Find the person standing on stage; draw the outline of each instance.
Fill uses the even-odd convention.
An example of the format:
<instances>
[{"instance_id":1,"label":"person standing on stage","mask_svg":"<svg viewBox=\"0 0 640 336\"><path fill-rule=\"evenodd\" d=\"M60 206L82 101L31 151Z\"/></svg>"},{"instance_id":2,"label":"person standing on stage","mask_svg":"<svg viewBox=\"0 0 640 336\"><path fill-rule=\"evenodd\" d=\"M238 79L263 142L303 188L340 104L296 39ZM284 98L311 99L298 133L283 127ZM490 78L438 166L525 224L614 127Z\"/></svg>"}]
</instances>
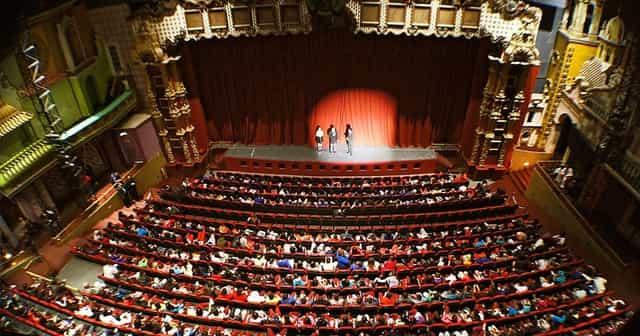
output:
<instances>
[{"instance_id":1,"label":"person standing on stage","mask_svg":"<svg viewBox=\"0 0 640 336\"><path fill-rule=\"evenodd\" d=\"M353 147L353 130L350 124L347 124L346 127L344 135L347 146L347 152L350 156L353 154L353 150L352 145Z\"/></svg>"},{"instance_id":2,"label":"person standing on stage","mask_svg":"<svg viewBox=\"0 0 640 336\"><path fill-rule=\"evenodd\" d=\"M315 133L315 138L317 146L317 151L319 152L322 150L323 146L324 131L322 129L319 125L317 125Z\"/></svg>"},{"instance_id":3,"label":"person standing on stage","mask_svg":"<svg viewBox=\"0 0 640 336\"><path fill-rule=\"evenodd\" d=\"M327 131L327 132L329 139L329 145L330 143L329 149L331 153L335 153L336 151L336 147L338 135L337 131L333 124L332 123Z\"/></svg>"}]
</instances>

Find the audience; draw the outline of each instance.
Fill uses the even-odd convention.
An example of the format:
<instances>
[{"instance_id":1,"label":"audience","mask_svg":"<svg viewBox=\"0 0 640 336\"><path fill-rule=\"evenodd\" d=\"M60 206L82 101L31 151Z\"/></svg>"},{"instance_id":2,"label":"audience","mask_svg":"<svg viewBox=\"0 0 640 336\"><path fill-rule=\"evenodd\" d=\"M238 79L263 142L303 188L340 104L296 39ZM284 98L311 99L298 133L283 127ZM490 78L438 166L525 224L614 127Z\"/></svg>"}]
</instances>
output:
<instances>
[{"instance_id":1,"label":"audience","mask_svg":"<svg viewBox=\"0 0 640 336\"><path fill-rule=\"evenodd\" d=\"M200 204L202 200L222 200L243 204L257 204L284 209L288 206L354 208L428 205L493 195L485 182L469 188L466 176L445 174L371 178L302 178L240 174L208 171L202 178L185 180L178 189L166 188L162 195L182 195L173 203L164 204L151 200L132 215L119 214L118 221L92 233L87 243L77 247L73 253L104 265L101 278L76 293L60 283L35 282L21 290L6 287L0 295L0 308L12 314L9 318L27 317L29 325L63 335L154 335L188 336L221 335L296 335L300 334L407 335L463 336L474 335L529 335L548 333L600 334L618 331L629 316L626 302L612 298L606 288L607 282L593 267L585 266L567 248L562 235L540 234L538 222L515 214L489 218L485 212L474 210L475 217L454 222L399 224L392 227L307 225L275 226L264 222L259 210L241 218L244 222L183 216L189 204Z\"/></svg>"}]
</instances>

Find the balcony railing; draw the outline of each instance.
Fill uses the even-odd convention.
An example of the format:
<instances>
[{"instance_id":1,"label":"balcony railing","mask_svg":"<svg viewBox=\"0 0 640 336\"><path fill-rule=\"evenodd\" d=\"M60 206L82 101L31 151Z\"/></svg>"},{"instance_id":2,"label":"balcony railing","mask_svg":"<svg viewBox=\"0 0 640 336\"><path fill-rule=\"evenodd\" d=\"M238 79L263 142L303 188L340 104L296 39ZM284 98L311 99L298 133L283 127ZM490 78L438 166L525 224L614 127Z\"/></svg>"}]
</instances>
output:
<instances>
[{"instance_id":1,"label":"balcony railing","mask_svg":"<svg viewBox=\"0 0 640 336\"><path fill-rule=\"evenodd\" d=\"M29 122L33 118L33 114L28 112L23 111L19 111L14 107L7 104L2 104L0 101L0 138L8 134Z\"/></svg>"},{"instance_id":2,"label":"balcony railing","mask_svg":"<svg viewBox=\"0 0 640 336\"><path fill-rule=\"evenodd\" d=\"M96 113L73 126L61 134L60 140L70 142L74 147L89 140L111 127L124 118L136 105L137 101L133 91L129 89L116 98L108 105Z\"/></svg>"},{"instance_id":3,"label":"balcony railing","mask_svg":"<svg viewBox=\"0 0 640 336\"><path fill-rule=\"evenodd\" d=\"M609 260L619 269L624 269L626 266L626 262L615 249L612 244L605 239L594 227L591 223L576 206L573 199L570 198L556 182L551 175L552 171L562 163L559 161L541 161L536 164L534 169L541 177L544 182L548 185L559 200L561 204L581 226L583 228L588 232L590 237L593 239L606 255Z\"/></svg>"},{"instance_id":4,"label":"balcony railing","mask_svg":"<svg viewBox=\"0 0 640 336\"><path fill-rule=\"evenodd\" d=\"M43 139L41 139L25 148L12 157L6 162L0 165L0 188L4 188L10 185L17 178L32 167L42 159L52 153L53 147Z\"/></svg>"},{"instance_id":5,"label":"balcony railing","mask_svg":"<svg viewBox=\"0 0 640 336\"><path fill-rule=\"evenodd\" d=\"M609 104L596 94L586 99L585 104L588 110L606 122L608 119L610 108Z\"/></svg>"},{"instance_id":6,"label":"balcony railing","mask_svg":"<svg viewBox=\"0 0 640 336\"><path fill-rule=\"evenodd\" d=\"M35 168L44 170L44 167L55 162L56 157L48 154L53 154L53 146L47 143L44 139L41 139L21 151L0 166L0 190L4 195L8 196L14 193L30 181L38 177L40 174L31 174L25 177L23 173L29 170L34 171ZM74 147L86 142L110 128L125 117L131 110L135 108L137 102L132 90L127 90L101 110L70 128L60 135L60 139L68 142ZM45 157L52 157L49 161L41 160Z\"/></svg>"},{"instance_id":7,"label":"balcony railing","mask_svg":"<svg viewBox=\"0 0 640 336\"><path fill-rule=\"evenodd\" d=\"M640 192L640 159L636 158L630 154L628 154L623 158L620 172L623 177L636 191Z\"/></svg>"}]
</instances>

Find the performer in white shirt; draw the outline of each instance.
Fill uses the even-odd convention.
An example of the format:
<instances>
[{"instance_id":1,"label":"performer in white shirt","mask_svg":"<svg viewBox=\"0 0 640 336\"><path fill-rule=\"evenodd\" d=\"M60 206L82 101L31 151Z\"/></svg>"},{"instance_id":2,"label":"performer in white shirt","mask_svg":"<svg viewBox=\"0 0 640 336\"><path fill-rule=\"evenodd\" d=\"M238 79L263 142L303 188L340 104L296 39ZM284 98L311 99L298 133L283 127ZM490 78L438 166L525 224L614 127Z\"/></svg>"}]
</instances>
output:
<instances>
[{"instance_id":1,"label":"performer in white shirt","mask_svg":"<svg viewBox=\"0 0 640 336\"><path fill-rule=\"evenodd\" d=\"M318 125L316 126L315 137L316 143L318 152L322 151L323 147L323 143L324 133L323 129Z\"/></svg>"},{"instance_id":2,"label":"performer in white shirt","mask_svg":"<svg viewBox=\"0 0 640 336\"><path fill-rule=\"evenodd\" d=\"M337 131L333 124L332 123L327 131L327 133L329 137L329 149L331 153L335 153L336 151L336 147L338 135Z\"/></svg>"}]
</instances>

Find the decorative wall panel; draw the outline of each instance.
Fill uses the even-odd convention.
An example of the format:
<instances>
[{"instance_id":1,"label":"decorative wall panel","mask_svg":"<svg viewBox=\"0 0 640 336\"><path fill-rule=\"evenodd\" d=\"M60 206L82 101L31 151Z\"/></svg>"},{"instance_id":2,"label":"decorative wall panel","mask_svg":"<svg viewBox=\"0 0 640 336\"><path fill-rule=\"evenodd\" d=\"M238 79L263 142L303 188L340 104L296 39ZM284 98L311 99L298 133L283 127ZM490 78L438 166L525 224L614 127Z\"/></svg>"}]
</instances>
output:
<instances>
[{"instance_id":1,"label":"decorative wall panel","mask_svg":"<svg viewBox=\"0 0 640 336\"><path fill-rule=\"evenodd\" d=\"M477 29L480 25L480 21L481 11L473 9L466 9L468 10L463 10L462 23L462 28L465 29Z\"/></svg>"},{"instance_id":2,"label":"decorative wall panel","mask_svg":"<svg viewBox=\"0 0 640 336\"><path fill-rule=\"evenodd\" d=\"M250 12L248 7L234 7L232 10L233 25L236 29L238 28L249 27L251 24L251 17Z\"/></svg>"},{"instance_id":3,"label":"decorative wall panel","mask_svg":"<svg viewBox=\"0 0 640 336\"><path fill-rule=\"evenodd\" d=\"M274 8L273 6L270 6L266 7L258 7L256 8L256 12L257 24L261 26L268 25L275 25L276 19L275 15Z\"/></svg>"},{"instance_id":4,"label":"decorative wall panel","mask_svg":"<svg viewBox=\"0 0 640 336\"><path fill-rule=\"evenodd\" d=\"M363 4L361 10L361 22L366 25L373 24L379 24L380 20L380 13L381 9L380 5L376 4Z\"/></svg>"},{"instance_id":5,"label":"decorative wall panel","mask_svg":"<svg viewBox=\"0 0 640 336\"><path fill-rule=\"evenodd\" d=\"M405 19L406 7L402 6L389 6L387 10L387 16L386 14L387 22L390 25L404 25L405 23Z\"/></svg>"},{"instance_id":6,"label":"decorative wall panel","mask_svg":"<svg viewBox=\"0 0 640 336\"><path fill-rule=\"evenodd\" d=\"M301 17L300 13L300 9L298 6L292 5L280 5L281 17L283 23L286 24L296 25L301 23L300 19Z\"/></svg>"},{"instance_id":7,"label":"decorative wall panel","mask_svg":"<svg viewBox=\"0 0 640 336\"><path fill-rule=\"evenodd\" d=\"M209 26L210 24L211 29L226 29L228 25L227 20L227 16L225 11L223 7L218 9L210 9L208 13L209 21Z\"/></svg>"},{"instance_id":8,"label":"decorative wall panel","mask_svg":"<svg viewBox=\"0 0 640 336\"><path fill-rule=\"evenodd\" d=\"M438 26L448 26L455 27L455 23L456 13L458 11L451 7L452 8L439 8L438 11L438 18L437 22Z\"/></svg>"},{"instance_id":9,"label":"decorative wall panel","mask_svg":"<svg viewBox=\"0 0 640 336\"><path fill-rule=\"evenodd\" d=\"M418 27L423 26L427 26L430 24L431 20L431 8L427 6L415 6L412 11L413 16L412 17L412 21L414 25Z\"/></svg>"},{"instance_id":10,"label":"decorative wall panel","mask_svg":"<svg viewBox=\"0 0 640 336\"><path fill-rule=\"evenodd\" d=\"M185 12L185 18L187 29L191 32L204 32L204 22L202 14L200 10L191 10Z\"/></svg>"}]
</instances>

